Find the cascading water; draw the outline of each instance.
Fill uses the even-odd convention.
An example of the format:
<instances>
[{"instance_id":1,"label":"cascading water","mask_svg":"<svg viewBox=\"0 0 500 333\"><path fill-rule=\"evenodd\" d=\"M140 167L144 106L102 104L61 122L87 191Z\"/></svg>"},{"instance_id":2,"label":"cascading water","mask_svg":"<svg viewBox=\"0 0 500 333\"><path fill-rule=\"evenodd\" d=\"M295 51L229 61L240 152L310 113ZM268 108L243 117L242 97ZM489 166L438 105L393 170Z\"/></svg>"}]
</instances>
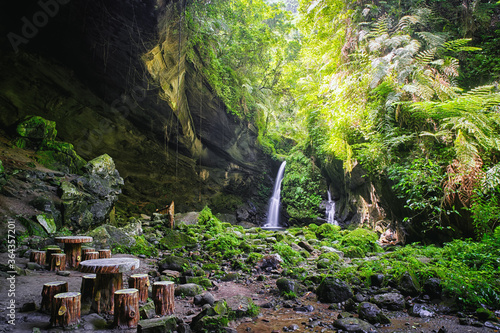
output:
<instances>
[{"instance_id":1,"label":"cascading water","mask_svg":"<svg viewBox=\"0 0 500 333\"><path fill-rule=\"evenodd\" d=\"M281 187L281 183L283 179L286 162L285 160L281 165L278 172L275 182L273 193L273 195L269 203L269 208L267 216L267 223L262 227L267 228L280 228L279 219L280 207L281 203L280 201Z\"/></svg>"},{"instance_id":2,"label":"cascading water","mask_svg":"<svg viewBox=\"0 0 500 333\"><path fill-rule=\"evenodd\" d=\"M327 221L329 224L338 225L338 223L335 219L335 201L332 200L330 191L328 189L327 195L328 193L328 202L326 206L326 209Z\"/></svg>"}]
</instances>

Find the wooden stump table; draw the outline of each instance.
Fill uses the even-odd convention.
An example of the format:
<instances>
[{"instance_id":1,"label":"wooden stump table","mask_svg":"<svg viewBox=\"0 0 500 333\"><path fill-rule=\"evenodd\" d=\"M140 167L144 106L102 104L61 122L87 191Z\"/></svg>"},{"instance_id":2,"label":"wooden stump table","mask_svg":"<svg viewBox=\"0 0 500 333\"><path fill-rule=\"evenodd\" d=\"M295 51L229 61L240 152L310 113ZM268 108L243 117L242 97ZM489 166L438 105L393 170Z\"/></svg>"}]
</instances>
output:
<instances>
[{"instance_id":1,"label":"wooden stump table","mask_svg":"<svg viewBox=\"0 0 500 333\"><path fill-rule=\"evenodd\" d=\"M81 260L81 251L82 243L92 242L94 238L87 236L64 236L60 237L55 237L55 242L62 243L64 244L64 251L67 257L67 263L70 268L77 268Z\"/></svg>"},{"instance_id":2,"label":"wooden stump table","mask_svg":"<svg viewBox=\"0 0 500 333\"><path fill-rule=\"evenodd\" d=\"M118 290L123 288L123 280L122 273L139 267L140 263L139 259L131 258L108 258L104 259L96 259L83 261L80 263L79 270L85 273L96 273L96 278L94 288L92 303L92 309L98 313L106 313L113 314L114 306L114 293Z\"/></svg>"}]
</instances>

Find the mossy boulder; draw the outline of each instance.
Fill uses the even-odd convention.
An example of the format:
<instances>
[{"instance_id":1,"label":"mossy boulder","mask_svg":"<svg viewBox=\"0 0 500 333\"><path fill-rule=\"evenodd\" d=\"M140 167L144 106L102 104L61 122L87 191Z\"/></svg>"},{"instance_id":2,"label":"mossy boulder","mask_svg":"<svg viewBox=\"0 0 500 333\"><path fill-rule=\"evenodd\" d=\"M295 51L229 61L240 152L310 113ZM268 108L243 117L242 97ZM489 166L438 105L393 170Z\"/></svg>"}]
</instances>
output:
<instances>
[{"instance_id":1,"label":"mossy boulder","mask_svg":"<svg viewBox=\"0 0 500 333\"><path fill-rule=\"evenodd\" d=\"M166 229L164 231L165 235L160 241L160 247L164 249L170 249L168 250L179 248L186 246L192 246L197 244L196 240L185 233L176 230Z\"/></svg>"},{"instance_id":2,"label":"mossy boulder","mask_svg":"<svg viewBox=\"0 0 500 333\"><path fill-rule=\"evenodd\" d=\"M365 257L365 253L361 247L354 246L350 246L346 248L343 250L345 257L350 258L361 258Z\"/></svg>"},{"instance_id":3,"label":"mossy boulder","mask_svg":"<svg viewBox=\"0 0 500 333\"><path fill-rule=\"evenodd\" d=\"M176 297L177 296L188 296L192 297L203 293L204 290L203 287L197 284L193 283L186 283L188 284L183 284L176 287L174 292Z\"/></svg>"},{"instance_id":4,"label":"mossy boulder","mask_svg":"<svg viewBox=\"0 0 500 333\"><path fill-rule=\"evenodd\" d=\"M403 295L412 296L416 296L421 292L421 288L418 280L416 276L411 272L406 271L400 278L397 288L399 290L400 290Z\"/></svg>"},{"instance_id":5,"label":"mossy boulder","mask_svg":"<svg viewBox=\"0 0 500 333\"><path fill-rule=\"evenodd\" d=\"M347 300L353 296L352 290L348 284L341 280L336 278L326 277L321 283L318 287L316 291L317 296L319 301L326 303L338 303L343 302Z\"/></svg>"},{"instance_id":6,"label":"mossy boulder","mask_svg":"<svg viewBox=\"0 0 500 333\"><path fill-rule=\"evenodd\" d=\"M364 252L381 252L382 250L380 246L377 242L379 237L376 232L366 229L358 228L348 233L342 237L341 244L345 247L356 246Z\"/></svg>"},{"instance_id":7,"label":"mossy boulder","mask_svg":"<svg viewBox=\"0 0 500 333\"><path fill-rule=\"evenodd\" d=\"M20 216L19 221L25 228L28 234L28 235L33 236L48 237L48 234L44 227L37 221L37 222L31 220Z\"/></svg>"},{"instance_id":8,"label":"mossy boulder","mask_svg":"<svg viewBox=\"0 0 500 333\"><path fill-rule=\"evenodd\" d=\"M173 315L164 317L140 320L138 324L138 332L148 333L165 332L172 332L177 330L178 325L181 321L180 319Z\"/></svg>"},{"instance_id":9,"label":"mossy boulder","mask_svg":"<svg viewBox=\"0 0 500 333\"><path fill-rule=\"evenodd\" d=\"M171 256L167 256L158 262L159 270L161 272L167 270L171 270L175 271L182 272L186 269L185 268L190 266L190 261L181 257L170 255Z\"/></svg>"},{"instance_id":10,"label":"mossy boulder","mask_svg":"<svg viewBox=\"0 0 500 333\"><path fill-rule=\"evenodd\" d=\"M67 173L80 174L86 163L86 161L77 154L72 144L58 141L48 141L43 143L43 144L37 152L36 158L38 162L48 168Z\"/></svg>"},{"instance_id":11,"label":"mossy boulder","mask_svg":"<svg viewBox=\"0 0 500 333\"><path fill-rule=\"evenodd\" d=\"M38 116L31 116L26 116L23 120L18 123L16 130L18 135L23 138L32 139L36 140L40 143L44 140L51 141L49 140L54 140L57 134L56 125L54 121L47 120L43 118Z\"/></svg>"},{"instance_id":12,"label":"mossy boulder","mask_svg":"<svg viewBox=\"0 0 500 333\"><path fill-rule=\"evenodd\" d=\"M44 229L48 234L52 234L56 232L57 229L56 224L54 218L51 214L40 214L35 217L38 222Z\"/></svg>"}]
</instances>

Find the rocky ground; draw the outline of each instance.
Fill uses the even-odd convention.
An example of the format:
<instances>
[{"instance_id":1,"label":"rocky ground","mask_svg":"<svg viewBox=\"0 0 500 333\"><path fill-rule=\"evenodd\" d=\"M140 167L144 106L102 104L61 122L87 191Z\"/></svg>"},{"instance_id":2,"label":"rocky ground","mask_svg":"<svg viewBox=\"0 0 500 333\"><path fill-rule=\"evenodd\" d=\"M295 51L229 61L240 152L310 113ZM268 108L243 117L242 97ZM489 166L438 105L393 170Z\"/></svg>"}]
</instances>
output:
<instances>
[{"instance_id":1,"label":"rocky ground","mask_svg":"<svg viewBox=\"0 0 500 333\"><path fill-rule=\"evenodd\" d=\"M286 300L280 297L276 282L279 277L280 268L269 272L232 281L211 280L214 285L203 292L212 294L215 300L229 299L234 296L247 296L261 309L257 317L246 317L230 322L228 331L243 332L363 332L363 329L340 330L333 325L338 318L359 317L355 312L347 312L333 304L319 302L316 293L308 292L293 300ZM0 332L37 332L59 332L64 330L58 328L51 328L49 324L50 315L38 311L41 300L42 285L47 282L56 281L68 281L70 291L79 291L83 273L71 270L69 276L61 276L46 270L27 270L23 270L26 275L17 276L15 286L16 316L15 327L6 323L7 308L8 304L6 274L2 272L2 282L0 286L0 312L2 320ZM477 327L459 324L459 319L455 316L435 314L430 318L411 317L406 309L397 311L382 310L390 319L390 325L375 325L378 332L487 332L497 332L499 328ZM99 316L84 309L82 313L82 323L76 332L105 332L120 331L110 329L112 318ZM175 296L175 316L188 325L196 315L202 311L202 307L194 304L194 297ZM157 275L157 260L141 258L140 268L124 274L124 284L132 273L150 273L151 280L160 279ZM28 258L16 258L16 264L20 267L26 267ZM7 254L3 252L0 256L1 262L7 262ZM370 332L370 328L365 328L364 331ZM116 255L130 257L130 255Z\"/></svg>"}]
</instances>

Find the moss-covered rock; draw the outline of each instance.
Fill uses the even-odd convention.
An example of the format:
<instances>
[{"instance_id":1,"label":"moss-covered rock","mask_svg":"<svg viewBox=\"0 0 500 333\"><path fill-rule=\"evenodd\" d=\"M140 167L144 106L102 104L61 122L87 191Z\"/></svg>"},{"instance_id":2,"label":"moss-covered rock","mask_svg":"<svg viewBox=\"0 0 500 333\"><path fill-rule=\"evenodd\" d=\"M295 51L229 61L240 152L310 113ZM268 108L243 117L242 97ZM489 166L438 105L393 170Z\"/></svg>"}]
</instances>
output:
<instances>
[{"instance_id":1,"label":"moss-covered rock","mask_svg":"<svg viewBox=\"0 0 500 333\"><path fill-rule=\"evenodd\" d=\"M47 232L41 224L39 223L23 217L19 217L19 222L25 227L27 231L29 236L35 236L48 237L48 233Z\"/></svg>"},{"instance_id":2,"label":"moss-covered rock","mask_svg":"<svg viewBox=\"0 0 500 333\"><path fill-rule=\"evenodd\" d=\"M181 257L170 255L171 256L167 256L158 262L159 270L161 272L165 270L171 270L175 271L182 272L186 269L185 268L190 266L190 262L188 260Z\"/></svg>"},{"instance_id":3,"label":"moss-covered rock","mask_svg":"<svg viewBox=\"0 0 500 333\"><path fill-rule=\"evenodd\" d=\"M184 284L180 285L175 288L175 296L188 296L192 297L203 293L203 287L197 284L193 283L187 283L189 284Z\"/></svg>"},{"instance_id":4,"label":"moss-covered rock","mask_svg":"<svg viewBox=\"0 0 500 333\"><path fill-rule=\"evenodd\" d=\"M18 135L24 138L39 140L40 142L44 140L51 141L49 140L54 140L57 134L56 125L54 121L47 120L41 117L32 115L26 117L18 123L16 130Z\"/></svg>"},{"instance_id":5,"label":"moss-covered rock","mask_svg":"<svg viewBox=\"0 0 500 333\"><path fill-rule=\"evenodd\" d=\"M72 144L58 141L46 141L40 148L37 153L36 158L38 162L48 168L67 173L80 174L83 167L87 162L77 154Z\"/></svg>"},{"instance_id":6,"label":"moss-covered rock","mask_svg":"<svg viewBox=\"0 0 500 333\"><path fill-rule=\"evenodd\" d=\"M338 303L343 302L347 300L353 296L351 288L342 280L329 277L324 279L319 286L316 291L317 296L320 301L324 303Z\"/></svg>"},{"instance_id":7,"label":"moss-covered rock","mask_svg":"<svg viewBox=\"0 0 500 333\"><path fill-rule=\"evenodd\" d=\"M361 247L354 246L350 246L344 249L344 253L345 257L350 258L361 258L365 257L365 253Z\"/></svg>"},{"instance_id":8,"label":"moss-covered rock","mask_svg":"<svg viewBox=\"0 0 500 333\"><path fill-rule=\"evenodd\" d=\"M178 230L165 229L165 235L160 241L160 247L164 249L173 249L180 248L186 246L192 246L197 244L196 240L185 233L177 231Z\"/></svg>"},{"instance_id":9,"label":"moss-covered rock","mask_svg":"<svg viewBox=\"0 0 500 333\"><path fill-rule=\"evenodd\" d=\"M52 215L50 214L40 214L36 216L36 218L38 222L44 229L48 234L52 234L56 232L57 229L55 221Z\"/></svg>"},{"instance_id":10,"label":"moss-covered rock","mask_svg":"<svg viewBox=\"0 0 500 333\"><path fill-rule=\"evenodd\" d=\"M345 247L355 246L359 248L364 252L379 252L383 251L377 242L379 237L376 232L366 229L360 228L356 228L358 229L353 230L342 237L341 244Z\"/></svg>"}]
</instances>

